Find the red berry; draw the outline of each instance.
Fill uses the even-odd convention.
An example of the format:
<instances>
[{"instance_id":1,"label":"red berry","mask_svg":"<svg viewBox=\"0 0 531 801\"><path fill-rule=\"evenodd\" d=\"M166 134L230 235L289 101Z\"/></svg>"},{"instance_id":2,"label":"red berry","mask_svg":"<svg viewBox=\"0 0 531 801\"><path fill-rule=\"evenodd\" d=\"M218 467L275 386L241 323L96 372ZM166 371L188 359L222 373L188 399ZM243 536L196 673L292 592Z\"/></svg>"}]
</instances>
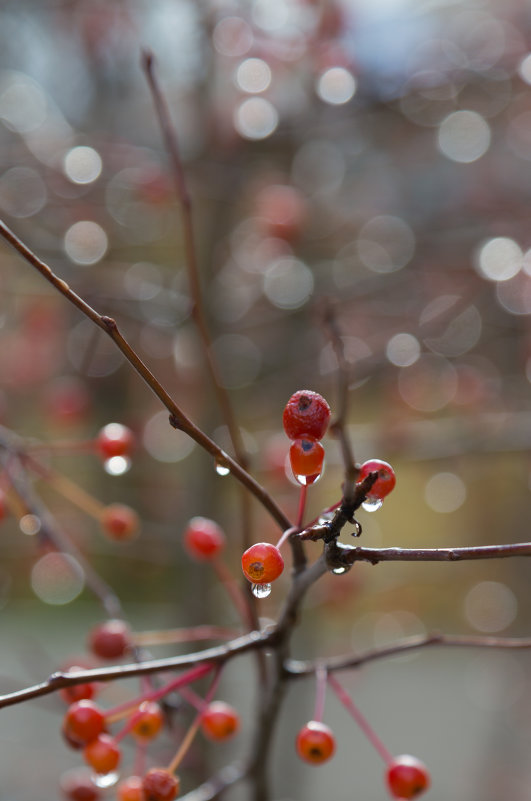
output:
<instances>
[{"instance_id":1,"label":"red berry","mask_svg":"<svg viewBox=\"0 0 531 801\"><path fill-rule=\"evenodd\" d=\"M135 715L136 720L132 729L132 733L138 740L145 741L153 739L160 731L164 723L164 717L161 708L157 703L150 701L146 701L141 704L138 711L139 715L138 717Z\"/></svg>"},{"instance_id":2,"label":"red berry","mask_svg":"<svg viewBox=\"0 0 531 801\"><path fill-rule=\"evenodd\" d=\"M311 764L320 764L326 761L332 757L335 751L336 741L331 729L323 723L316 721L309 721L299 732L296 739L296 751L300 758Z\"/></svg>"},{"instance_id":3,"label":"red berry","mask_svg":"<svg viewBox=\"0 0 531 801\"><path fill-rule=\"evenodd\" d=\"M392 796L401 799L410 799L415 797L429 788L430 784L430 777L426 766L418 759L409 755L403 755L395 757L388 767L386 777L388 787Z\"/></svg>"},{"instance_id":4,"label":"red berry","mask_svg":"<svg viewBox=\"0 0 531 801\"><path fill-rule=\"evenodd\" d=\"M242 569L244 574L249 581L255 584L263 584L272 582L279 577L283 570L284 566L283 559L278 548L271 544L266 542L254 544L242 554Z\"/></svg>"},{"instance_id":5,"label":"red berry","mask_svg":"<svg viewBox=\"0 0 531 801\"><path fill-rule=\"evenodd\" d=\"M288 185L277 184L264 187L259 193L256 199L258 217L263 220L270 235L289 241L295 240L301 231L306 213L305 202L301 193L296 189Z\"/></svg>"},{"instance_id":6,"label":"red berry","mask_svg":"<svg viewBox=\"0 0 531 801\"><path fill-rule=\"evenodd\" d=\"M88 699L83 699L72 704L67 711L64 720L64 731L66 736L74 741L82 743L88 743L103 732L105 724L105 715L102 709L92 701Z\"/></svg>"},{"instance_id":7,"label":"red berry","mask_svg":"<svg viewBox=\"0 0 531 801\"><path fill-rule=\"evenodd\" d=\"M240 719L238 714L234 708L228 704L222 701L216 701L209 704L203 713L201 724L203 732L210 740L224 740L230 738L238 731L240 724Z\"/></svg>"},{"instance_id":8,"label":"red berry","mask_svg":"<svg viewBox=\"0 0 531 801\"><path fill-rule=\"evenodd\" d=\"M143 779L143 788L146 801L172 801L179 795L180 783L179 778L165 769L161 768L153 768L147 772Z\"/></svg>"},{"instance_id":9,"label":"red berry","mask_svg":"<svg viewBox=\"0 0 531 801\"><path fill-rule=\"evenodd\" d=\"M103 533L110 539L116 541L126 541L135 537L138 533L140 522L137 513L130 507L123 504L116 503L105 507L101 515L100 522Z\"/></svg>"},{"instance_id":10,"label":"red berry","mask_svg":"<svg viewBox=\"0 0 531 801\"><path fill-rule=\"evenodd\" d=\"M105 733L102 733L88 743L84 749L83 754L84 759L94 770L97 774L107 774L113 772L117 767L120 761L121 755L120 750L113 737Z\"/></svg>"},{"instance_id":11,"label":"red berry","mask_svg":"<svg viewBox=\"0 0 531 801\"><path fill-rule=\"evenodd\" d=\"M327 401L318 393L307 390L300 390L293 394L289 400L283 412L283 426L288 437L293 440L303 437L312 437L318 440L322 439L327 429L331 413Z\"/></svg>"},{"instance_id":12,"label":"red berry","mask_svg":"<svg viewBox=\"0 0 531 801\"><path fill-rule=\"evenodd\" d=\"M125 426L119 423L109 423L101 429L97 436L96 441L97 447L103 459L107 460L113 457L120 456L130 456L134 446L135 439L132 431Z\"/></svg>"},{"instance_id":13,"label":"red berry","mask_svg":"<svg viewBox=\"0 0 531 801\"><path fill-rule=\"evenodd\" d=\"M295 440L292 444L289 452L290 464L294 475L301 484L306 484L313 483L322 472L325 453L323 446L315 438L306 437Z\"/></svg>"},{"instance_id":14,"label":"red berry","mask_svg":"<svg viewBox=\"0 0 531 801\"><path fill-rule=\"evenodd\" d=\"M191 519L184 533L184 545L189 555L194 558L201 561L210 560L214 558L221 552L225 545L225 535L222 529L212 520L199 516Z\"/></svg>"},{"instance_id":15,"label":"red berry","mask_svg":"<svg viewBox=\"0 0 531 801\"><path fill-rule=\"evenodd\" d=\"M91 772L84 768L67 771L61 778L60 783L60 787L62 794L66 801L99 801L102 797L100 789L93 783Z\"/></svg>"},{"instance_id":16,"label":"red berry","mask_svg":"<svg viewBox=\"0 0 531 801\"><path fill-rule=\"evenodd\" d=\"M98 625L92 629L89 635L89 648L94 654L103 659L116 659L121 657L131 648L131 633L128 624L121 620L110 620Z\"/></svg>"},{"instance_id":17,"label":"red berry","mask_svg":"<svg viewBox=\"0 0 531 801\"><path fill-rule=\"evenodd\" d=\"M117 797L118 801L145 801L146 797L143 788L143 779L139 776L133 775L121 781L117 788Z\"/></svg>"},{"instance_id":18,"label":"red berry","mask_svg":"<svg viewBox=\"0 0 531 801\"><path fill-rule=\"evenodd\" d=\"M88 682L63 688L59 692L60 696L66 703L71 704L82 699L91 699L96 693L97 690L95 682ZM68 673L74 673L78 671L83 671L82 667L75 665L68 666Z\"/></svg>"},{"instance_id":19,"label":"red berry","mask_svg":"<svg viewBox=\"0 0 531 801\"><path fill-rule=\"evenodd\" d=\"M377 459L373 459L362 463L357 480L358 484L371 473L378 472L378 477L368 493L367 497L381 500L389 494L395 486L396 482L396 478L394 470L387 462Z\"/></svg>"}]
</instances>

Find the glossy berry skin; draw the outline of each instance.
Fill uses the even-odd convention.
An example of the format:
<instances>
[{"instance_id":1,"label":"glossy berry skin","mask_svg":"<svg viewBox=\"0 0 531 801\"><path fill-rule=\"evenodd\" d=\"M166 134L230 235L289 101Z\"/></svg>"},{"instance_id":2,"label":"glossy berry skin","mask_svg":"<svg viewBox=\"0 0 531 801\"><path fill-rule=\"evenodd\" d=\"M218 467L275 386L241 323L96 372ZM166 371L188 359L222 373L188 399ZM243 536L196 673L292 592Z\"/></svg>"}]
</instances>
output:
<instances>
[{"instance_id":1,"label":"glossy berry skin","mask_svg":"<svg viewBox=\"0 0 531 801\"><path fill-rule=\"evenodd\" d=\"M89 682L63 688L59 691L59 695L68 705L83 699L92 699L97 691L95 683L87 683ZM76 667L71 667L68 672L75 672ZM81 670L81 667L76 669Z\"/></svg>"},{"instance_id":2,"label":"glossy berry skin","mask_svg":"<svg viewBox=\"0 0 531 801\"><path fill-rule=\"evenodd\" d=\"M62 797L67 801L100 801L102 794L99 788L93 783L90 772L84 768L69 771L61 777L60 786Z\"/></svg>"},{"instance_id":3,"label":"glossy berry skin","mask_svg":"<svg viewBox=\"0 0 531 801\"><path fill-rule=\"evenodd\" d=\"M318 393L308 390L299 390L291 396L283 412L283 426L288 437L293 440L303 437L311 437L320 441L326 432L331 415L330 408L326 400Z\"/></svg>"},{"instance_id":4,"label":"glossy berry skin","mask_svg":"<svg viewBox=\"0 0 531 801\"><path fill-rule=\"evenodd\" d=\"M147 742L157 736L164 724L164 717L161 708L157 703L150 701L145 701L140 706L138 710L138 716L135 714L135 722L132 728L131 732L136 739L143 742Z\"/></svg>"},{"instance_id":5,"label":"glossy berry skin","mask_svg":"<svg viewBox=\"0 0 531 801\"><path fill-rule=\"evenodd\" d=\"M133 432L127 427L119 423L109 423L101 429L96 438L96 445L101 457L105 460L118 456L130 456L134 446L135 440Z\"/></svg>"},{"instance_id":6,"label":"glossy berry skin","mask_svg":"<svg viewBox=\"0 0 531 801\"><path fill-rule=\"evenodd\" d=\"M242 557L242 569L244 574L249 581L255 584L263 584L272 582L279 577L283 570L284 566L284 562L279 549L270 543L262 542L253 545L245 551Z\"/></svg>"},{"instance_id":7,"label":"glossy berry skin","mask_svg":"<svg viewBox=\"0 0 531 801\"><path fill-rule=\"evenodd\" d=\"M143 779L142 785L145 796L145 801L172 801L178 796L180 788L180 783L179 778L165 769L161 768L153 768L147 772Z\"/></svg>"},{"instance_id":8,"label":"glossy berry skin","mask_svg":"<svg viewBox=\"0 0 531 801\"><path fill-rule=\"evenodd\" d=\"M119 542L127 541L132 539L138 534L140 523L139 517L135 511L127 505L117 503L106 506L101 515L100 522L103 533L111 540Z\"/></svg>"},{"instance_id":9,"label":"glossy berry skin","mask_svg":"<svg viewBox=\"0 0 531 801\"><path fill-rule=\"evenodd\" d=\"M143 788L143 779L139 776L133 775L123 780L117 787L117 801L145 801L146 797Z\"/></svg>"},{"instance_id":10,"label":"glossy berry skin","mask_svg":"<svg viewBox=\"0 0 531 801\"><path fill-rule=\"evenodd\" d=\"M321 722L315 721L309 721L299 732L296 739L296 750L299 757L307 763L316 765L321 764L331 758L335 752L336 744L335 738L330 728Z\"/></svg>"},{"instance_id":11,"label":"glossy berry skin","mask_svg":"<svg viewBox=\"0 0 531 801\"><path fill-rule=\"evenodd\" d=\"M110 620L93 628L90 633L88 644L90 649L94 654L102 659L114 660L124 656L131 646L131 634L129 626L123 620Z\"/></svg>"},{"instance_id":12,"label":"glossy berry skin","mask_svg":"<svg viewBox=\"0 0 531 801\"><path fill-rule=\"evenodd\" d=\"M367 497L381 500L387 496L393 489L396 483L396 478L394 470L387 462L377 459L371 459L362 464L360 470L357 480L358 484L372 472L378 472L378 477L368 493Z\"/></svg>"},{"instance_id":13,"label":"glossy berry skin","mask_svg":"<svg viewBox=\"0 0 531 801\"><path fill-rule=\"evenodd\" d=\"M225 546L225 535L222 529L213 520L198 516L190 520L184 534L184 546L189 555L193 558L200 561L207 561L217 557Z\"/></svg>"},{"instance_id":14,"label":"glossy berry skin","mask_svg":"<svg viewBox=\"0 0 531 801\"><path fill-rule=\"evenodd\" d=\"M103 732L105 725L105 715L102 709L92 701L88 699L83 699L72 704L67 711L64 720L64 731L66 736L74 741L81 743L87 743L96 738L99 734Z\"/></svg>"},{"instance_id":15,"label":"glossy berry skin","mask_svg":"<svg viewBox=\"0 0 531 801\"><path fill-rule=\"evenodd\" d=\"M430 777L426 767L418 758L408 755L403 755L395 757L388 767L386 775L386 779L389 790L392 796L399 799L410 799L414 798L429 788L430 784Z\"/></svg>"},{"instance_id":16,"label":"glossy berry skin","mask_svg":"<svg viewBox=\"0 0 531 801\"><path fill-rule=\"evenodd\" d=\"M88 743L83 750L83 756L85 760L93 769L98 774L107 774L115 771L120 762L121 756L120 750L113 737L105 733L102 733Z\"/></svg>"},{"instance_id":17,"label":"glossy berry skin","mask_svg":"<svg viewBox=\"0 0 531 801\"><path fill-rule=\"evenodd\" d=\"M313 438L308 437L304 437L295 440L290 447L289 456L291 468L295 477L301 476L305 477L304 484L308 483L308 477L320 475L322 471L325 453L324 449L320 442Z\"/></svg>"},{"instance_id":18,"label":"glossy berry skin","mask_svg":"<svg viewBox=\"0 0 531 801\"><path fill-rule=\"evenodd\" d=\"M208 705L203 714L201 722L202 730L206 737L212 740L217 741L228 739L237 733L240 725L240 719L238 714L234 708L228 704L222 701L214 701Z\"/></svg>"}]
</instances>

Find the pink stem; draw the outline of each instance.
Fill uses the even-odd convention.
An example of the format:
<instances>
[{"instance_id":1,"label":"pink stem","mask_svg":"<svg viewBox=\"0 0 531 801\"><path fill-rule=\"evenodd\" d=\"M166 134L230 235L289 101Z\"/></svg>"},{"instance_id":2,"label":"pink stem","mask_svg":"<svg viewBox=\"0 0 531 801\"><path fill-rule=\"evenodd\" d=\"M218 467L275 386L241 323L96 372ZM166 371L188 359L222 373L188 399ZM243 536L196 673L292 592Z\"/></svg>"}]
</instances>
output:
<instances>
[{"instance_id":1,"label":"pink stem","mask_svg":"<svg viewBox=\"0 0 531 801\"><path fill-rule=\"evenodd\" d=\"M314 713L314 720L318 722L322 722L324 710L326 690L327 680L327 672L325 668L317 668L316 673L316 693Z\"/></svg>"},{"instance_id":2,"label":"pink stem","mask_svg":"<svg viewBox=\"0 0 531 801\"><path fill-rule=\"evenodd\" d=\"M300 530L297 526L292 526L284 531L279 540L277 541L276 546L277 549L280 549L290 536L292 534Z\"/></svg>"},{"instance_id":3,"label":"pink stem","mask_svg":"<svg viewBox=\"0 0 531 801\"><path fill-rule=\"evenodd\" d=\"M333 676L329 675L328 680L331 687L338 697L341 702L349 712L367 738L380 755L385 763L389 766L393 761L393 756L384 745L365 717L354 703L351 698Z\"/></svg>"},{"instance_id":4,"label":"pink stem","mask_svg":"<svg viewBox=\"0 0 531 801\"><path fill-rule=\"evenodd\" d=\"M297 516L297 522L296 524L299 529L302 527L302 524L306 503L308 485L302 485L299 498L299 504Z\"/></svg>"}]
</instances>

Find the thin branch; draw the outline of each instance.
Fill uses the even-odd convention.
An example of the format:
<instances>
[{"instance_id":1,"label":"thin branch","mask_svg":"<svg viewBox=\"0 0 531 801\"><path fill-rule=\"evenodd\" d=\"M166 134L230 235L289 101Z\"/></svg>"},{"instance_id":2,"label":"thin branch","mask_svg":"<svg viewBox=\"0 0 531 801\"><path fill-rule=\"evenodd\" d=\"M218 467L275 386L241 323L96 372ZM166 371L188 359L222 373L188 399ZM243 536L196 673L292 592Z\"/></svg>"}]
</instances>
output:
<instances>
[{"instance_id":1,"label":"thin branch","mask_svg":"<svg viewBox=\"0 0 531 801\"><path fill-rule=\"evenodd\" d=\"M374 564L384 561L446 561L450 562L472 560L506 558L518 556L531 556L531 542L497 545L420 549L412 549L395 547L391 548L373 548L346 546L340 543L334 543L337 549L335 560L338 566L350 566L359 561L365 561Z\"/></svg>"}]
</instances>

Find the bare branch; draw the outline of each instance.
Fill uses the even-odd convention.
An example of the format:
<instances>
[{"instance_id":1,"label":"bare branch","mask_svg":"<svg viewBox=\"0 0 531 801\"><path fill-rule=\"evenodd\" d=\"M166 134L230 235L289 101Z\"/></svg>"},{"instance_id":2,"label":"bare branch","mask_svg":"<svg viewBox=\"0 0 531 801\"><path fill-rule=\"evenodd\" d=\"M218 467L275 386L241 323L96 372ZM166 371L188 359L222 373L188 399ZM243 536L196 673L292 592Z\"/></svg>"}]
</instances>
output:
<instances>
[{"instance_id":1,"label":"bare branch","mask_svg":"<svg viewBox=\"0 0 531 801\"><path fill-rule=\"evenodd\" d=\"M370 548L349 546L337 543L336 561L338 565L352 566L356 561L365 561L374 564L384 561L446 561L453 562L457 561L504 558L519 556L531 556L531 542L514 544L424 549L412 549L395 547L391 548Z\"/></svg>"}]
</instances>

